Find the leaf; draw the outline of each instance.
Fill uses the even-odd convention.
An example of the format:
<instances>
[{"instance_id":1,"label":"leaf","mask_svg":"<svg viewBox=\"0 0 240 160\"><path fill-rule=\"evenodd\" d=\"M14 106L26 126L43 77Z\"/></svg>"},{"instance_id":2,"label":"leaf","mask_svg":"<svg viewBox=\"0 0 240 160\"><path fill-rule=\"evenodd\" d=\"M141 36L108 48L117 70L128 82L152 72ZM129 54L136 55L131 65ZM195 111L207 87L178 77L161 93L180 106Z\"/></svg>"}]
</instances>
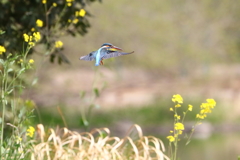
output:
<instances>
[{"instance_id":1,"label":"leaf","mask_svg":"<svg viewBox=\"0 0 240 160\"><path fill-rule=\"evenodd\" d=\"M15 63L15 59L14 61L12 61L8 64L11 66Z\"/></svg>"},{"instance_id":2,"label":"leaf","mask_svg":"<svg viewBox=\"0 0 240 160\"><path fill-rule=\"evenodd\" d=\"M15 89L12 89L8 91L7 94L9 94Z\"/></svg>"},{"instance_id":3,"label":"leaf","mask_svg":"<svg viewBox=\"0 0 240 160\"><path fill-rule=\"evenodd\" d=\"M6 31L0 30L0 35L4 34L5 32Z\"/></svg>"},{"instance_id":4,"label":"leaf","mask_svg":"<svg viewBox=\"0 0 240 160\"><path fill-rule=\"evenodd\" d=\"M94 92L96 97L99 97L100 95L99 90L96 88L94 88Z\"/></svg>"},{"instance_id":5,"label":"leaf","mask_svg":"<svg viewBox=\"0 0 240 160\"><path fill-rule=\"evenodd\" d=\"M12 72L14 70L11 68L10 67L7 71L7 73Z\"/></svg>"},{"instance_id":6,"label":"leaf","mask_svg":"<svg viewBox=\"0 0 240 160\"><path fill-rule=\"evenodd\" d=\"M25 68L22 68L22 69L18 71L18 76L22 74L25 70Z\"/></svg>"},{"instance_id":7,"label":"leaf","mask_svg":"<svg viewBox=\"0 0 240 160\"><path fill-rule=\"evenodd\" d=\"M5 63L3 59L0 59L0 63L4 66Z\"/></svg>"},{"instance_id":8,"label":"leaf","mask_svg":"<svg viewBox=\"0 0 240 160\"><path fill-rule=\"evenodd\" d=\"M36 84L38 82L38 78L37 77L35 78L34 79L32 83L32 86Z\"/></svg>"}]
</instances>

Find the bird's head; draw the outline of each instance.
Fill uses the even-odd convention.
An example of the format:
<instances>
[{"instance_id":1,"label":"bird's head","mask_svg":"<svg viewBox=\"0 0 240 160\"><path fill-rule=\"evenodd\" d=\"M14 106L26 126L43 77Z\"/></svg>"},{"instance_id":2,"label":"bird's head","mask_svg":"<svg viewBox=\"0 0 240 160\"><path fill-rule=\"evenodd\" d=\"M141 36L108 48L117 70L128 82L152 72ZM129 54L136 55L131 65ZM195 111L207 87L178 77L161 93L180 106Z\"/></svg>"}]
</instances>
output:
<instances>
[{"instance_id":1,"label":"bird's head","mask_svg":"<svg viewBox=\"0 0 240 160\"><path fill-rule=\"evenodd\" d=\"M111 51L113 51L122 50L122 49L113 45L109 43L104 43L101 47L101 48L105 48Z\"/></svg>"}]
</instances>

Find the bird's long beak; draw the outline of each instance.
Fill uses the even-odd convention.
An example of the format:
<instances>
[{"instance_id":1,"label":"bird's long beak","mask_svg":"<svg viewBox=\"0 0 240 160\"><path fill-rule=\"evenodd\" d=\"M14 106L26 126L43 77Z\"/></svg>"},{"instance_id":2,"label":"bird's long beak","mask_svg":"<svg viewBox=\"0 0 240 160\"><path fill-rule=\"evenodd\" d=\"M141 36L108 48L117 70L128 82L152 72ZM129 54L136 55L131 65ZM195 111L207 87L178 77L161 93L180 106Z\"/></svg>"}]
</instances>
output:
<instances>
[{"instance_id":1,"label":"bird's long beak","mask_svg":"<svg viewBox=\"0 0 240 160\"><path fill-rule=\"evenodd\" d=\"M108 49L111 51L115 51L119 50L122 51L122 49L118 47L114 46L112 46Z\"/></svg>"}]
</instances>

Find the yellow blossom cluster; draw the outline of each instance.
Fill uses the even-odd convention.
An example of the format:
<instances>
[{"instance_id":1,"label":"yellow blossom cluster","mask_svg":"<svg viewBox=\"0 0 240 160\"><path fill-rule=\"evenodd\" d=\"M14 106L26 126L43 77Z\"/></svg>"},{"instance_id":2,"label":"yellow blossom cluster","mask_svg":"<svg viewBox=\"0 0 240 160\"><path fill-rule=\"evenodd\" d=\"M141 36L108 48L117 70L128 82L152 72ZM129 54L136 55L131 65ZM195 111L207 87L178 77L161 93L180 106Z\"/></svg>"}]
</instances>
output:
<instances>
[{"instance_id":1,"label":"yellow blossom cluster","mask_svg":"<svg viewBox=\"0 0 240 160\"><path fill-rule=\"evenodd\" d=\"M182 134L182 133L185 128L183 123L178 122L174 124L174 131L172 131L171 129L170 134L174 134L175 135L170 135L166 137L169 141L169 142L173 142L178 139L178 136Z\"/></svg>"},{"instance_id":2,"label":"yellow blossom cluster","mask_svg":"<svg viewBox=\"0 0 240 160\"><path fill-rule=\"evenodd\" d=\"M207 101L206 99L207 103L202 103L200 107L200 109L201 109L199 114L196 115L196 118L201 119L203 119L207 117L207 113L211 113L214 108L216 105L216 103L214 99L207 99Z\"/></svg>"},{"instance_id":3,"label":"yellow blossom cluster","mask_svg":"<svg viewBox=\"0 0 240 160\"><path fill-rule=\"evenodd\" d=\"M72 2L75 0L66 0L67 4L68 7L72 6Z\"/></svg>"},{"instance_id":4,"label":"yellow blossom cluster","mask_svg":"<svg viewBox=\"0 0 240 160\"><path fill-rule=\"evenodd\" d=\"M52 5L54 6L52 7L57 7L57 3L54 2Z\"/></svg>"},{"instance_id":5,"label":"yellow blossom cluster","mask_svg":"<svg viewBox=\"0 0 240 160\"><path fill-rule=\"evenodd\" d=\"M6 51L5 47L0 45L0 56L3 52L7 52Z\"/></svg>"},{"instance_id":6,"label":"yellow blossom cluster","mask_svg":"<svg viewBox=\"0 0 240 160\"><path fill-rule=\"evenodd\" d=\"M37 27L43 27L43 21L39 19L37 19L36 22Z\"/></svg>"},{"instance_id":7,"label":"yellow blossom cluster","mask_svg":"<svg viewBox=\"0 0 240 160\"><path fill-rule=\"evenodd\" d=\"M31 34L29 37L29 35L25 33L23 35L25 43L26 42L28 42L29 46L32 47L34 46L36 42L38 42L41 38L40 32L34 32L32 36Z\"/></svg>"},{"instance_id":8,"label":"yellow blossom cluster","mask_svg":"<svg viewBox=\"0 0 240 160\"><path fill-rule=\"evenodd\" d=\"M191 111L192 111L193 106L192 105L188 105L188 110Z\"/></svg>"},{"instance_id":9,"label":"yellow blossom cluster","mask_svg":"<svg viewBox=\"0 0 240 160\"><path fill-rule=\"evenodd\" d=\"M42 3L45 4L46 4L47 0L42 0Z\"/></svg>"},{"instance_id":10,"label":"yellow blossom cluster","mask_svg":"<svg viewBox=\"0 0 240 160\"><path fill-rule=\"evenodd\" d=\"M170 135L166 138L171 142L177 143L178 140L179 142L179 134L180 136L185 128L183 122L186 115L188 111L192 111L193 110L193 106L189 104L188 107L188 109L184 112L183 113L183 117L180 116L177 111L178 111L178 108L181 107L182 102L183 104L183 99L181 95L178 94L174 95L173 94L172 100L175 104L175 107L171 107L170 110L170 111L174 112L174 130L172 131L170 131ZM212 112L212 110L216 105L216 103L214 99L209 99L205 100L207 101L206 103L202 103L200 107L200 111L196 116L198 123L195 124L197 125L202 124L198 121L200 121L206 117L207 117L207 114ZM194 125L193 128L195 127ZM194 131L193 129L192 132Z\"/></svg>"},{"instance_id":11,"label":"yellow blossom cluster","mask_svg":"<svg viewBox=\"0 0 240 160\"><path fill-rule=\"evenodd\" d=\"M59 40L60 41L56 41L55 44L55 48L62 48L63 44L63 42Z\"/></svg>"},{"instance_id":12,"label":"yellow blossom cluster","mask_svg":"<svg viewBox=\"0 0 240 160\"><path fill-rule=\"evenodd\" d=\"M84 17L86 13L87 12L83 9L79 9L81 10L75 12L75 18L73 20L69 19L68 20L69 23L73 22L71 23L77 24L79 21L78 17Z\"/></svg>"},{"instance_id":13,"label":"yellow blossom cluster","mask_svg":"<svg viewBox=\"0 0 240 160\"><path fill-rule=\"evenodd\" d=\"M31 126L27 129L27 134L26 135L30 137L31 138L32 138L35 132L35 128Z\"/></svg>"},{"instance_id":14,"label":"yellow blossom cluster","mask_svg":"<svg viewBox=\"0 0 240 160\"><path fill-rule=\"evenodd\" d=\"M32 60L31 58L29 61L29 64L33 64L34 62L33 58Z\"/></svg>"},{"instance_id":15,"label":"yellow blossom cluster","mask_svg":"<svg viewBox=\"0 0 240 160\"><path fill-rule=\"evenodd\" d=\"M171 136L167 136L167 138L170 142L174 142L175 141L175 137L170 135Z\"/></svg>"},{"instance_id":16,"label":"yellow blossom cluster","mask_svg":"<svg viewBox=\"0 0 240 160\"><path fill-rule=\"evenodd\" d=\"M183 103L183 99L181 95L177 94L175 95L173 95L172 101L175 103Z\"/></svg>"},{"instance_id":17,"label":"yellow blossom cluster","mask_svg":"<svg viewBox=\"0 0 240 160\"><path fill-rule=\"evenodd\" d=\"M78 16L83 17L85 16L86 12L84 9L80 9L80 10L75 12L75 16L78 17Z\"/></svg>"}]
</instances>

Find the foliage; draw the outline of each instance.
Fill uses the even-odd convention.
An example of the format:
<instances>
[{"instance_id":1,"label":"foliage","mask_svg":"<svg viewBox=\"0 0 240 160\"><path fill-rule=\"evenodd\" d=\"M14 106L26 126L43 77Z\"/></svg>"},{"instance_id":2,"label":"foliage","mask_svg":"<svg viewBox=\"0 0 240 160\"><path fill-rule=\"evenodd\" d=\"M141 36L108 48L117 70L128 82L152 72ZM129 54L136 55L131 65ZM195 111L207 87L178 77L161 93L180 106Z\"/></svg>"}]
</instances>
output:
<instances>
[{"instance_id":1,"label":"foliage","mask_svg":"<svg viewBox=\"0 0 240 160\"><path fill-rule=\"evenodd\" d=\"M34 31L37 31L41 33L42 37L40 44L43 44L46 48L46 53L42 53L46 56L51 55L52 63L57 55L59 63L63 62L68 62L67 58L61 53L62 47L59 47L59 43L58 38L63 35L69 35L76 36L77 34L84 35L87 31L90 26L89 22L86 16L90 16L90 13L84 10L85 6L97 0L93 0L39 0L16 0L12 1L2 0L0 2L0 22L1 20L0 29L6 31L4 35L0 40L0 45L4 45L9 52L7 53L12 53L17 54L22 48L22 41L24 33L30 34ZM6 58L8 54L4 53L4 57ZM30 53L34 52L32 50Z\"/></svg>"},{"instance_id":2,"label":"foliage","mask_svg":"<svg viewBox=\"0 0 240 160\"><path fill-rule=\"evenodd\" d=\"M2 57L2 53L7 52L4 46L0 46L1 48L0 55L1 53L0 63L1 71L0 69L1 79L1 92L0 105L1 113L0 122L1 126L0 135L0 147L1 145L0 152L1 158L12 159L19 159L27 153L23 151L25 145L27 145L26 150L29 146L27 144L20 145L20 141L24 138L23 134L24 134L25 127L31 124L30 118L32 117L33 109L36 105L30 100L24 100L20 98L21 93L24 88L24 85L22 77L28 69L32 69L34 61L33 59L27 59L27 56L32 47L42 38L39 32L34 32L32 36L25 35L26 49L23 49L24 51L18 54L8 54L5 60Z\"/></svg>"}]
</instances>

